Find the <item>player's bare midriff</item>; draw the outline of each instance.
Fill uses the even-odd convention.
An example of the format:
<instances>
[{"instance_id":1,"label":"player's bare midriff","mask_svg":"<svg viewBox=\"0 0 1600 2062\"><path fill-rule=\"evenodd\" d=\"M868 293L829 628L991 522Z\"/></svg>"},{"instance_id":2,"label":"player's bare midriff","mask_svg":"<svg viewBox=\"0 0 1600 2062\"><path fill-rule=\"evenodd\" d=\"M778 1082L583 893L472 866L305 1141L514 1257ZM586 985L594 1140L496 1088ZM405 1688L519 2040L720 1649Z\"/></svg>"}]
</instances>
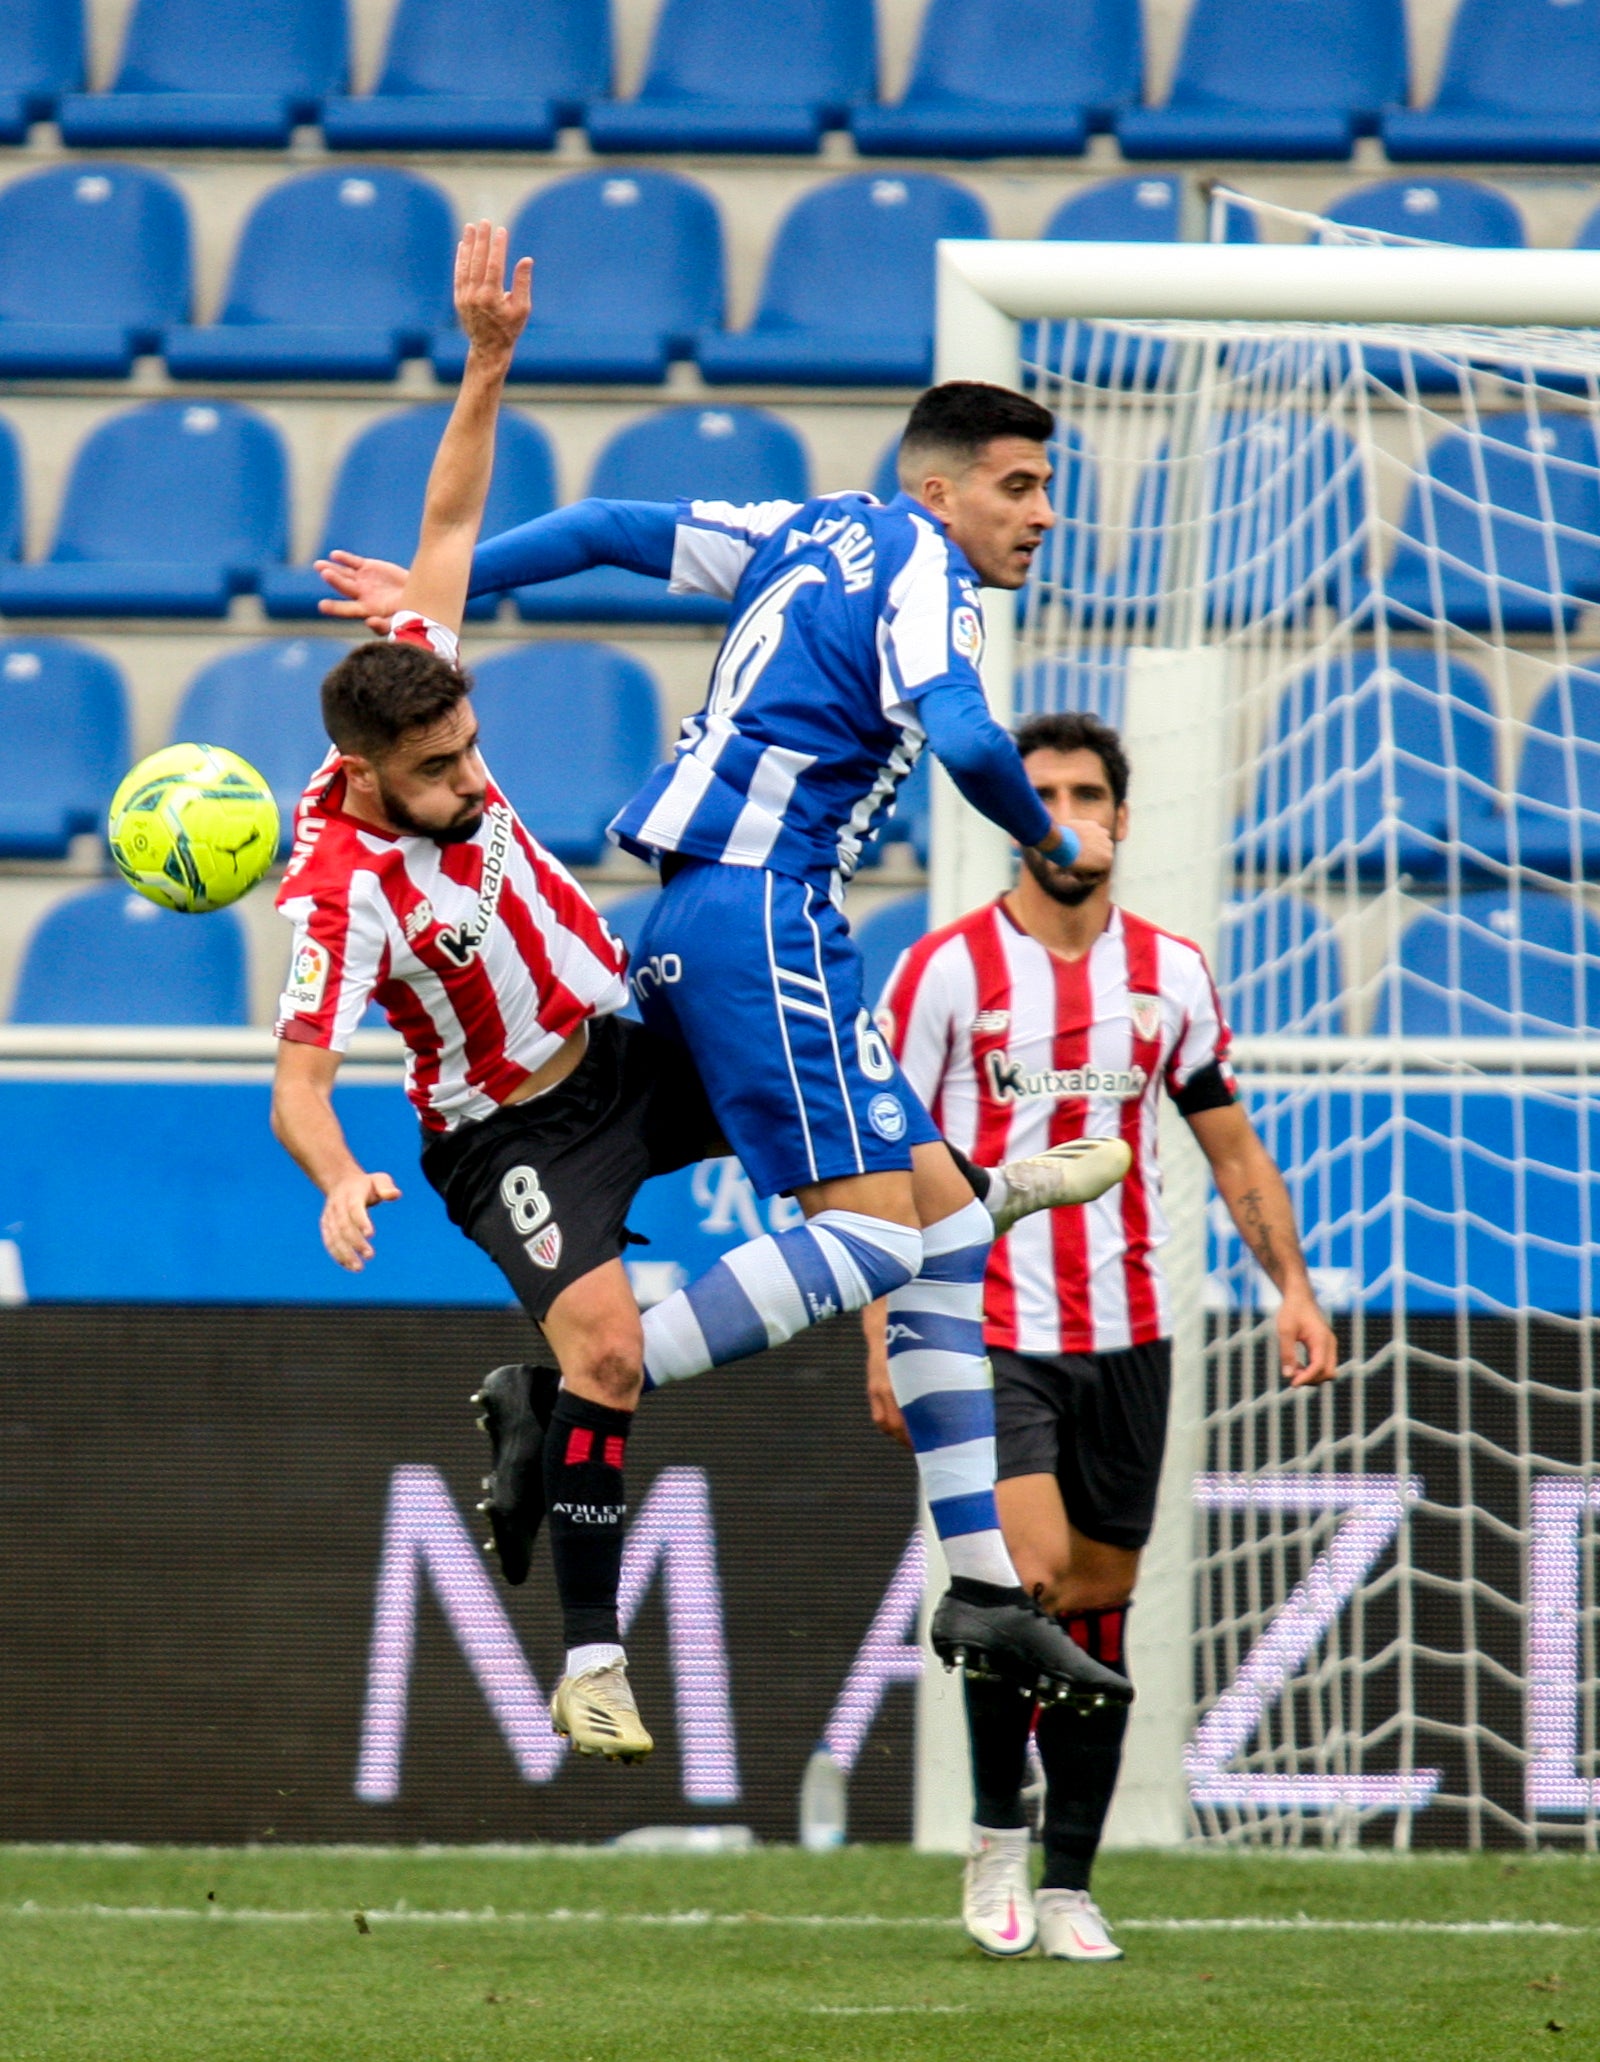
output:
<instances>
[{"instance_id":1,"label":"player's bare midriff","mask_svg":"<svg viewBox=\"0 0 1600 2062\"><path fill-rule=\"evenodd\" d=\"M586 1024L572 1034L552 1056L505 1099L505 1105L521 1103L541 1095L556 1087L574 1071L586 1053L588 1041L588 1029Z\"/></svg>"}]
</instances>

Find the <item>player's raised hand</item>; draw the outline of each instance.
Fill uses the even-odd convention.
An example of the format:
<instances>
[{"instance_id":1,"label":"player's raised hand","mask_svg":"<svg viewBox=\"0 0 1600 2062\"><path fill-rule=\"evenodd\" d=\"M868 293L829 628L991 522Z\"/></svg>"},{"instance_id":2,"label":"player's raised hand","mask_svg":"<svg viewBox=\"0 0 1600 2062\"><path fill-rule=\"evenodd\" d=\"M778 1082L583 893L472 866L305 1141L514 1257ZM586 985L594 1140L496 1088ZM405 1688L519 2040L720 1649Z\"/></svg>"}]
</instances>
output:
<instances>
[{"instance_id":1,"label":"player's raised hand","mask_svg":"<svg viewBox=\"0 0 1600 2062\"><path fill-rule=\"evenodd\" d=\"M388 1174L362 1172L342 1178L327 1192L320 1225L323 1242L331 1257L344 1269L357 1274L374 1255L371 1210L382 1203L399 1199L401 1191Z\"/></svg>"},{"instance_id":2,"label":"player's raised hand","mask_svg":"<svg viewBox=\"0 0 1600 2062\"><path fill-rule=\"evenodd\" d=\"M454 289L456 313L473 349L481 354L508 357L530 316L532 259L518 260L509 292L505 285L508 231L484 221L466 224L456 255Z\"/></svg>"},{"instance_id":3,"label":"player's raised hand","mask_svg":"<svg viewBox=\"0 0 1600 2062\"><path fill-rule=\"evenodd\" d=\"M1114 855L1114 843L1109 831L1098 822L1085 818L1068 820L1060 824L1060 829L1076 838L1078 847L1077 855L1068 861L1059 846L1047 852L1039 848L1048 861L1067 870L1089 875L1100 875L1110 872Z\"/></svg>"},{"instance_id":4,"label":"player's raised hand","mask_svg":"<svg viewBox=\"0 0 1600 2062\"><path fill-rule=\"evenodd\" d=\"M314 568L339 598L323 598L317 606L322 614L365 621L374 634L388 636L394 612L400 605L408 570L401 566L335 549L327 559L317 561Z\"/></svg>"}]
</instances>

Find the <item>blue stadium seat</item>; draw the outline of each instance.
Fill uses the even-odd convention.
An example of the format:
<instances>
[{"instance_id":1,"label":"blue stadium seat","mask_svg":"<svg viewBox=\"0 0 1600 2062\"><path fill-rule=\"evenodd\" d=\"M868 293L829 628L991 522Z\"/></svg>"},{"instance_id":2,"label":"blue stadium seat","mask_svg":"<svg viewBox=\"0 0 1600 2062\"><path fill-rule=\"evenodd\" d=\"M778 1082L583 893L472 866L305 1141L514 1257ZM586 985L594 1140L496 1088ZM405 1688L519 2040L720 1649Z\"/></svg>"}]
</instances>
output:
<instances>
[{"instance_id":1,"label":"blue stadium seat","mask_svg":"<svg viewBox=\"0 0 1600 2062\"><path fill-rule=\"evenodd\" d=\"M585 107L611 92L612 54L609 9L603 0L457 0L401 0L392 22L382 72L370 97L330 99L321 116L325 141L336 150L545 150L554 144L558 127L582 122Z\"/></svg>"},{"instance_id":2,"label":"blue stadium seat","mask_svg":"<svg viewBox=\"0 0 1600 2062\"><path fill-rule=\"evenodd\" d=\"M1392 161L1453 160L1592 162L1600 158L1600 0L1460 0L1435 101L1426 111L1397 107L1386 115L1382 126L1385 151Z\"/></svg>"},{"instance_id":3,"label":"blue stadium seat","mask_svg":"<svg viewBox=\"0 0 1600 2062\"><path fill-rule=\"evenodd\" d=\"M901 439L898 433L886 447L875 470L870 490L876 499L886 504L900 492L898 476L898 456Z\"/></svg>"},{"instance_id":4,"label":"blue stadium seat","mask_svg":"<svg viewBox=\"0 0 1600 2062\"><path fill-rule=\"evenodd\" d=\"M127 693L121 672L112 661L92 649L64 639L0 638L0 858L60 858L77 834L101 832L108 803L128 764Z\"/></svg>"},{"instance_id":5,"label":"blue stadium seat","mask_svg":"<svg viewBox=\"0 0 1600 2062\"><path fill-rule=\"evenodd\" d=\"M15 433L5 418L0 418L0 570L20 557L23 546L24 518L24 493L21 456Z\"/></svg>"},{"instance_id":6,"label":"blue stadium seat","mask_svg":"<svg viewBox=\"0 0 1600 2062\"><path fill-rule=\"evenodd\" d=\"M535 258L535 313L515 351L512 380L653 383L665 379L669 359L691 356L698 332L720 326L723 318L723 255L721 221L716 205L703 188L674 174L648 171L579 174L546 186L522 209L510 231L510 253ZM432 361L441 379L459 379L466 357L465 338L454 329L436 340Z\"/></svg>"},{"instance_id":7,"label":"blue stadium seat","mask_svg":"<svg viewBox=\"0 0 1600 2062\"><path fill-rule=\"evenodd\" d=\"M1363 558L1368 507L1359 456L1351 439L1337 426L1299 414L1261 415L1229 410L1214 422L1206 504L1221 513L1208 527L1207 618L1232 628L1279 611L1293 617L1326 600L1348 614L1364 594ZM1164 588L1172 469L1164 445L1137 481L1128 537L1119 564L1103 577L1092 600L1096 610L1148 620Z\"/></svg>"},{"instance_id":8,"label":"blue stadium seat","mask_svg":"<svg viewBox=\"0 0 1600 2062\"><path fill-rule=\"evenodd\" d=\"M57 116L64 141L74 147L283 147L296 123L315 121L322 100L347 88L347 26L344 0L205 0L137 0L111 92L64 96Z\"/></svg>"},{"instance_id":9,"label":"blue stadium seat","mask_svg":"<svg viewBox=\"0 0 1600 2062\"><path fill-rule=\"evenodd\" d=\"M1226 1018L1237 1035L1254 1036L1281 1034L1340 1035L1345 1029L1341 957L1335 931L1311 904L1271 890L1224 905L1220 937L1219 974Z\"/></svg>"},{"instance_id":10,"label":"blue stadium seat","mask_svg":"<svg viewBox=\"0 0 1600 2062\"><path fill-rule=\"evenodd\" d=\"M710 382L793 383L828 385L924 384L932 377L935 245L940 238L983 238L990 232L983 204L964 188L933 174L848 176L810 191L790 210L775 239L754 324L742 334L703 336L697 354L703 376Z\"/></svg>"},{"instance_id":11,"label":"blue stadium seat","mask_svg":"<svg viewBox=\"0 0 1600 2062\"><path fill-rule=\"evenodd\" d=\"M1600 921L1570 897L1532 888L1514 896L1498 890L1477 891L1422 913L1403 934L1397 964L1383 979L1372 1029L1379 1037L1394 1031L1417 1037L1490 1036L1560 1036L1600 1030Z\"/></svg>"},{"instance_id":12,"label":"blue stadium seat","mask_svg":"<svg viewBox=\"0 0 1600 2062\"><path fill-rule=\"evenodd\" d=\"M83 0L8 0L0 16L0 143L23 143L30 122L50 116L60 96L81 90L85 71Z\"/></svg>"},{"instance_id":13,"label":"blue stadium seat","mask_svg":"<svg viewBox=\"0 0 1600 2062\"><path fill-rule=\"evenodd\" d=\"M1197 0L1188 22L1170 99L1162 108L1126 110L1115 125L1124 157L1131 158L1348 159L1356 136L1375 129L1382 109L1407 97L1405 20L1401 0Z\"/></svg>"},{"instance_id":14,"label":"blue stadium seat","mask_svg":"<svg viewBox=\"0 0 1600 2062\"><path fill-rule=\"evenodd\" d=\"M430 404L379 418L353 440L341 462L316 557L324 557L337 548L408 565L415 551L427 479L449 411L445 404ZM507 410L499 418L493 473L482 532L490 536L548 512L555 504L554 461L546 435L527 418ZM319 601L333 595L312 566L270 567L261 580L262 607L272 620L317 618ZM485 596L468 604L470 619L493 618L499 597Z\"/></svg>"},{"instance_id":15,"label":"blue stadium seat","mask_svg":"<svg viewBox=\"0 0 1600 2062\"><path fill-rule=\"evenodd\" d=\"M212 912L201 919L166 911L118 883L92 888L56 903L37 926L27 945L10 1014L12 1022L22 1024L147 1024L242 1025L248 1021L245 938L239 919L231 908Z\"/></svg>"},{"instance_id":16,"label":"blue stadium seat","mask_svg":"<svg viewBox=\"0 0 1600 2062\"><path fill-rule=\"evenodd\" d=\"M1582 415L1517 411L1479 417L1480 436L1450 429L1428 451L1426 469L1412 485L1400 521L1400 540L1384 582L1393 622L1406 627L1441 618L1462 628L1484 630L1497 622L1507 631L1553 634L1557 622L1571 628L1582 602L1600 600L1600 476L1594 432ZM1557 526L1552 570L1547 506Z\"/></svg>"},{"instance_id":17,"label":"blue stadium seat","mask_svg":"<svg viewBox=\"0 0 1600 2062\"><path fill-rule=\"evenodd\" d=\"M661 711L655 680L641 662L600 643L552 641L525 645L487 659L475 669L474 703L480 724L482 751L494 778L530 831L565 864L591 865L601 857L609 822L655 768L660 756Z\"/></svg>"},{"instance_id":18,"label":"blue stadium seat","mask_svg":"<svg viewBox=\"0 0 1600 2062\"><path fill-rule=\"evenodd\" d=\"M928 900L926 893L917 892L882 903L860 923L851 926L864 968L863 991L866 1007L876 1009L885 986L901 954L920 939L929 929Z\"/></svg>"},{"instance_id":19,"label":"blue stadium seat","mask_svg":"<svg viewBox=\"0 0 1600 2062\"><path fill-rule=\"evenodd\" d=\"M857 148L862 154L975 158L1012 155L1070 155L1083 151L1089 130L1108 127L1117 110L1138 102L1142 79L1142 30L1137 0L1090 0L1083 7L1063 8L1057 0L1012 0L1003 8L988 0L930 0L907 93L896 107L858 107L851 121Z\"/></svg>"},{"instance_id":20,"label":"blue stadium seat","mask_svg":"<svg viewBox=\"0 0 1600 2062\"><path fill-rule=\"evenodd\" d=\"M272 789L280 817L280 857L292 846L294 810L311 776L328 752L329 740L322 724L319 690L323 678L354 645L341 639L319 638L268 641L225 653L201 668L188 685L171 726L171 741L214 744L238 752L264 777Z\"/></svg>"},{"instance_id":21,"label":"blue stadium seat","mask_svg":"<svg viewBox=\"0 0 1600 2062\"><path fill-rule=\"evenodd\" d=\"M106 419L86 438L73 463L52 553L46 563L0 567L0 612L15 615L88 615L225 616L231 595L255 586L264 567L284 557L287 532L287 459L277 431L263 418L236 404L155 402Z\"/></svg>"},{"instance_id":22,"label":"blue stadium seat","mask_svg":"<svg viewBox=\"0 0 1600 2062\"><path fill-rule=\"evenodd\" d=\"M1579 879L1600 875L1600 673L1575 667L1555 678L1531 711L1510 811L1503 827L1505 863L1560 878Z\"/></svg>"},{"instance_id":23,"label":"blue stadium seat","mask_svg":"<svg viewBox=\"0 0 1600 2062\"><path fill-rule=\"evenodd\" d=\"M215 325L169 331L165 348L168 370L179 379L386 379L394 377L402 357L425 354L436 331L454 320L451 282L456 236L449 203L435 186L407 172L375 169L309 173L276 186L256 205L242 231L221 316Z\"/></svg>"},{"instance_id":24,"label":"blue stadium seat","mask_svg":"<svg viewBox=\"0 0 1600 2062\"><path fill-rule=\"evenodd\" d=\"M764 0L753 9L746 0L665 0L640 96L632 101L591 108L587 122L590 140L596 151L814 152L824 129L844 126L852 106L871 101L877 83L873 0Z\"/></svg>"},{"instance_id":25,"label":"blue stadium seat","mask_svg":"<svg viewBox=\"0 0 1600 2062\"><path fill-rule=\"evenodd\" d=\"M1343 654L1326 666L1307 669L1280 697L1271 741L1260 758L1250 812L1236 847L1241 864L1286 874L1322 865L1384 878L1392 866L1423 879L1446 874L1454 850L1460 859L1486 848L1494 834L1495 731L1487 687L1473 667L1423 651L1395 651L1384 668L1373 651Z\"/></svg>"},{"instance_id":26,"label":"blue stadium seat","mask_svg":"<svg viewBox=\"0 0 1600 2062\"><path fill-rule=\"evenodd\" d=\"M1047 447L1054 472L1050 493L1058 521L1045 535L1017 602L1024 615L1031 606L1047 608L1054 604L1071 609L1094 587L1098 561L1100 508L1098 466L1075 425L1067 425Z\"/></svg>"},{"instance_id":27,"label":"blue stadium seat","mask_svg":"<svg viewBox=\"0 0 1600 2062\"><path fill-rule=\"evenodd\" d=\"M809 466L804 446L789 425L756 408L722 407L665 409L623 428L600 452L590 483L590 494L600 498L663 501L690 498L746 503L776 500L802 502L810 497ZM617 567L596 567L576 575L516 591L520 614L529 621L680 622L718 623L727 620L727 605L706 596L668 594L666 582Z\"/></svg>"},{"instance_id":28,"label":"blue stadium seat","mask_svg":"<svg viewBox=\"0 0 1600 2062\"><path fill-rule=\"evenodd\" d=\"M0 377L126 377L136 354L155 351L167 326L187 319L190 299L190 243L187 210L179 191L164 177L132 166L75 166L42 171L0 189Z\"/></svg>"}]
</instances>

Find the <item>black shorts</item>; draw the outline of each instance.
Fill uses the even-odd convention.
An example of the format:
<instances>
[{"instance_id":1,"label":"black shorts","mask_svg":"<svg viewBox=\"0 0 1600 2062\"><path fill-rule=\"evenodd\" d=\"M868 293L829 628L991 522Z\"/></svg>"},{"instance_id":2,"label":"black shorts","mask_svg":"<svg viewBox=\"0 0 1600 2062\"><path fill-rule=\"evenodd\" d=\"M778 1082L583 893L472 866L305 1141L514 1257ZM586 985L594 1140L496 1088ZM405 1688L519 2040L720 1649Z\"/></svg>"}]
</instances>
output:
<instances>
[{"instance_id":1,"label":"black shorts","mask_svg":"<svg viewBox=\"0 0 1600 2062\"><path fill-rule=\"evenodd\" d=\"M1171 1375L1171 1341L1159 1340L1123 1350L1029 1357L1001 1348L989 1349L995 1380L998 1478L1042 1473L1056 1476L1069 1520L1077 1531L1099 1542L1136 1551L1148 1542L1153 1523L1166 1433Z\"/></svg>"},{"instance_id":2,"label":"black shorts","mask_svg":"<svg viewBox=\"0 0 1600 2062\"><path fill-rule=\"evenodd\" d=\"M453 1220L499 1267L530 1316L541 1322L557 1296L574 1281L620 1255L629 1241L624 1219L644 1180L726 1151L693 1063L684 1051L630 1019L609 1016L590 1022L588 1051L573 1073L547 1094L509 1106L425 1145L421 1168Z\"/></svg>"}]
</instances>

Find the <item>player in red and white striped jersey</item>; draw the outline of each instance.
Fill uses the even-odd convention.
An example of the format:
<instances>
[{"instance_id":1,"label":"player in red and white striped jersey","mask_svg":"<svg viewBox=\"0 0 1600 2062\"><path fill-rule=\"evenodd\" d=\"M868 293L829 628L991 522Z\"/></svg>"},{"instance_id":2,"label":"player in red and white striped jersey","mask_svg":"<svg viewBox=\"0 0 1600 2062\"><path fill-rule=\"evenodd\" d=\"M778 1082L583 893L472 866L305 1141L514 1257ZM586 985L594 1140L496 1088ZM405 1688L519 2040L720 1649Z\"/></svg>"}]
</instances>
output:
<instances>
[{"instance_id":1,"label":"player in red and white striped jersey","mask_svg":"<svg viewBox=\"0 0 1600 2062\"><path fill-rule=\"evenodd\" d=\"M999 1509L1007 1546L1022 1578L1096 1659L1125 1674L1124 1622L1155 1510L1170 1387L1170 1308L1159 1255L1167 1236L1156 1128L1164 1092L1187 1118L1239 1231L1281 1294L1277 1325L1284 1377L1296 1386L1323 1382L1336 1372L1335 1338L1315 1302L1283 1180L1241 1107L1228 1061L1229 1029L1200 949L1111 902L1112 876L1054 878L1028 857L1013 891L915 944L892 972L878 1018L908 1077L950 1142L987 1167L1088 1135L1122 1136L1133 1158L1123 1183L1080 1209L1026 1217L993 1246L985 1284L985 1339L995 1371ZM1072 1960L1109 1960L1120 1954L1089 1894L1090 1872L1119 1767L1127 1707L1108 1707L1082 1718L1041 1711L1036 1734L1046 1776L1044 1885L1031 1900L1021 1799L1030 1710L1012 1690L966 1683L977 1801L964 1905L969 1932L992 1953L1013 1954L1037 1932L1045 1953ZM1029 779L1054 816L1095 819L1126 836L1128 767L1116 732L1081 714L1033 718L1017 737ZM876 1422L899 1433L884 1352L869 1325L869 1390Z\"/></svg>"}]
</instances>

